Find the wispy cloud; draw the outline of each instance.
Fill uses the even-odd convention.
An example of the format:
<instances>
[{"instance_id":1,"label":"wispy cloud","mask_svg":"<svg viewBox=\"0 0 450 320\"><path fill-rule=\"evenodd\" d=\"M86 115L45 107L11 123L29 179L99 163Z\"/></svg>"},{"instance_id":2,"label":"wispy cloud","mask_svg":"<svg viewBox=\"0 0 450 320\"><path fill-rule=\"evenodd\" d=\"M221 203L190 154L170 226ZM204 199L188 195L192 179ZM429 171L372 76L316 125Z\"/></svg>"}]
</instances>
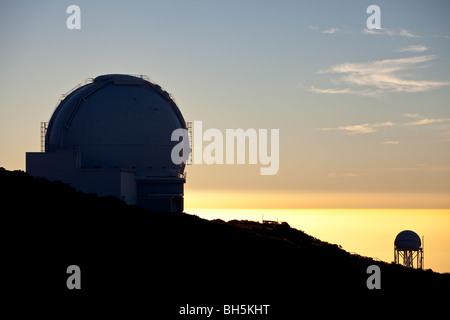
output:
<instances>
[{"instance_id":1,"label":"wispy cloud","mask_svg":"<svg viewBox=\"0 0 450 320\"><path fill-rule=\"evenodd\" d=\"M349 88L337 89L326 89L318 88L314 86L310 86L310 88L306 90L316 93L331 94L351 94L369 97L375 97L379 96L380 92L375 90L368 89L362 90L354 90Z\"/></svg>"},{"instance_id":2,"label":"wispy cloud","mask_svg":"<svg viewBox=\"0 0 450 320\"><path fill-rule=\"evenodd\" d=\"M332 27L325 29L323 29L317 26L311 25L309 25L309 29L316 31L319 31L324 34L334 34L341 31L339 27Z\"/></svg>"},{"instance_id":3,"label":"wispy cloud","mask_svg":"<svg viewBox=\"0 0 450 320\"><path fill-rule=\"evenodd\" d=\"M348 62L331 66L330 68L317 72L320 74L337 74L341 76L333 82L340 84L344 84L345 88L334 88L328 89L318 88L311 86L309 90L316 93L337 94L357 94L367 96L377 96L384 93L399 92L421 92L443 86L450 85L450 82L406 79L400 72L407 71L416 68L418 64L430 61L435 59L436 55L421 55L421 56L393 59L389 59L358 63Z\"/></svg>"},{"instance_id":4,"label":"wispy cloud","mask_svg":"<svg viewBox=\"0 0 450 320\"><path fill-rule=\"evenodd\" d=\"M402 172L449 172L450 170L450 166L445 166L435 167L427 165L422 164L414 167L404 167L390 168L386 168L378 169L383 171Z\"/></svg>"},{"instance_id":5,"label":"wispy cloud","mask_svg":"<svg viewBox=\"0 0 450 320\"><path fill-rule=\"evenodd\" d=\"M416 121L401 123L398 125L407 126L420 126L439 123L450 122L450 118L426 118L422 116L417 113L407 113L403 114L403 116L408 118L417 119L421 119Z\"/></svg>"},{"instance_id":6,"label":"wispy cloud","mask_svg":"<svg viewBox=\"0 0 450 320\"><path fill-rule=\"evenodd\" d=\"M362 175L358 173L348 172L350 173L336 173L332 172L334 173L329 173L328 176L330 178L337 178L358 177Z\"/></svg>"},{"instance_id":7,"label":"wispy cloud","mask_svg":"<svg viewBox=\"0 0 450 320\"><path fill-rule=\"evenodd\" d=\"M391 145L396 145L400 143L396 140L390 140L388 141L383 141L382 144Z\"/></svg>"},{"instance_id":8,"label":"wispy cloud","mask_svg":"<svg viewBox=\"0 0 450 320\"><path fill-rule=\"evenodd\" d=\"M377 132L380 128L397 127L401 128L402 127L420 126L433 124L450 122L450 118L424 118L416 113L406 113L402 115L409 118L417 119L421 119L416 121L408 122L401 122L397 123L389 121L378 123L367 123L351 125L335 127L331 128L318 128L318 130L327 131L340 131L346 134L354 135L359 134L364 134ZM389 140L381 142L383 144L390 145L399 144L398 140Z\"/></svg>"},{"instance_id":9,"label":"wispy cloud","mask_svg":"<svg viewBox=\"0 0 450 320\"><path fill-rule=\"evenodd\" d=\"M424 45L411 45L407 47L404 47L398 50L398 52L415 52L415 53L419 52L423 52L428 50L428 48Z\"/></svg>"},{"instance_id":10,"label":"wispy cloud","mask_svg":"<svg viewBox=\"0 0 450 320\"><path fill-rule=\"evenodd\" d=\"M369 133L376 132L376 129L382 127L389 127L394 126L394 123L387 121L388 122L381 123L377 123L371 124L367 123L354 125L342 126L334 128L319 128L320 130L329 131L343 131L347 134L364 134Z\"/></svg>"},{"instance_id":11,"label":"wispy cloud","mask_svg":"<svg viewBox=\"0 0 450 320\"><path fill-rule=\"evenodd\" d=\"M450 39L450 35L432 35L432 37L439 38Z\"/></svg>"},{"instance_id":12,"label":"wispy cloud","mask_svg":"<svg viewBox=\"0 0 450 320\"><path fill-rule=\"evenodd\" d=\"M418 118L421 116L417 113L406 113L402 115L409 118Z\"/></svg>"},{"instance_id":13,"label":"wispy cloud","mask_svg":"<svg viewBox=\"0 0 450 320\"><path fill-rule=\"evenodd\" d=\"M405 123L402 125L409 126L418 126L430 124L435 123L449 122L450 120L450 118L437 118L433 119L425 118L417 121Z\"/></svg>"},{"instance_id":14,"label":"wispy cloud","mask_svg":"<svg viewBox=\"0 0 450 320\"><path fill-rule=\"evenodd\" d=\"M338 32L341 30L337 27L331 27L331 28L323 30L322 33L327 34L333 34Z\"/></svg>"},{"instance_id":15,"label":"wispy cloud","mask_svg":"<svg viewBox=\"0 0 450 320\"><path fill-rule=\"evenodd\" d=\"M420 36L412 33L405 29L400 29L400 32L397 34L400 36L402 36L414 38L420 38Z\"/></svg>"},{"instance_id":16,"label":"wispy cloud","mask_svg":"<svg viewBox=\"0 0 450 320\"><path fill-rule=\"evenodd\" d=\"M376 35L398 36L402 36L412 38L418 38L421 36L412 33L406 29L394 30L396 29L388 29L384 28L382 29L372 29L374 30L367 29L363 29L363 34Z\"/></svg>"}]
</instances>

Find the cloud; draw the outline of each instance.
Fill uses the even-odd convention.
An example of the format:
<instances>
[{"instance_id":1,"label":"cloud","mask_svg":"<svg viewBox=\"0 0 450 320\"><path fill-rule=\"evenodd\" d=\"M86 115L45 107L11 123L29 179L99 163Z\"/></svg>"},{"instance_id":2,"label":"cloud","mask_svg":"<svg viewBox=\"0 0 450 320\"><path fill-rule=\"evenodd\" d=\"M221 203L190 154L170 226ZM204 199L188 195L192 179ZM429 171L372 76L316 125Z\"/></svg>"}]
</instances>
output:
<instances>
[{"instance_id":1,"label":"cloud","mask_svg":"<svg viewBox=\"0 0 450 320\"><path fill-rule=\"evenodd\" d=\"M401 29L399 33L397 34L400 36L410 37L414 38L418 38L421 36L413 34L407 30L405 29Z\"/></svg>"},{"instance_id":2,"label":"cloud","mask_svg":"<svg viewBox=\"0 0 450 320\"><path fill-rule=\"evenodd\" d=\"M450 35L432 35L432 37L439 38L450 39Z\"/></svg>"},{"instance_id":3,"label":"cloud","mask_svg":"<svg viewBox=\"0 0 450 320\"><path fill-rule=\"evenodd\" d=\"M396 123L389 121L378 123L369 123L357 124L327 128L317 128L317 130L328 131L335 131L347 135L363 135L379 131L379 128L384 128L380 134L387 136L383 134L398 134L399 130L403 131L405 133L409 130L414 128L428 125L431 126L436 125L435 127L431 127L432 130L440 130L439 138L441 140L443 136L445 141L450 141L450 131L447 130L450 128L450 118L424 118L416 113L406 113L402 116L413 119L416 121L404 122L398 122ZM401 142L395 139L398 136L394 136L392 140L387 140L378 142L384 145L397 145ZM388 132L387 128L395 126L396 130Z\"/></svg>"},{"instance_id":4,"label":"cloud","mask_svg":"<svg viewBox=\"0 0 450 320\"><path fill-rule=\"evenodd\" d=\"M414 119L421 119L415 121L403 123L400 125L407 126L419 126L431 124L436 123L450 122L450 118L425 118L421 116L417 113L406 113L402 116Z\"/></svg>"},{"instance_id":5,"label":"cloud","mask_svg":"<svg viewBox=\"0 0 450 320\"><path fill-rule=\"evenodd\" d=\"M345 88L336 88L328 89L318 88L311 86L310 91L318 93L335 94L340 94L344 93L351 94L357 94L365 96L378 96L383 93L404 92L409 93L426 91L438 87L450 85L450 82L406 79L400 72L407 71L417 68L418 64L430 61L435 59L436 55L422 55L413 57L390 59L356 63L350 62L334 65L327 69L318 71L318 74L338 74L340 77L333 82L339 84L344 84Z\"/></svg>"},{"instance_id":6,"label":"cloud","mask_svg":"<svg viewBox=\"0 0 450 320\"><path fill-rule=\"evenodd\" d=\"M329 173L328 176L330 178L336 178L355 177L359 177L361 174L351 172L347 173L342 173L340 174L336 173L332 172L334 173Z\"/></svg>"},{"instance_id":7,"label":"cloud","mask_svg":"<svg viewBox=\"0 0 450 320\"><path fill-rule=\"evenodd\" d=\"M435 123L439 123L446 122L450 121L450 118L445 118L431 119L425 118L417 121L405 123L402 125L409 126L418 126L430 124Z\"/></svg>"},{"instance_id":8,"label":"cloud","mask_svg":"<svg viewBox=\"0 0 450 320\"><path fill-rule=\"evenodd\" d=\"M381 93L377 90L372 90L368 89L364 90L353 90L349 88L339 89L326 89L316 88L316 87L312 85L308 90L315 93L332 94L351 94L370 97L376 97Z\"/></svg>"},{"instance_id":9,"label":"cloud","mask_svg":"<svg viewBox=\"0 0 450 320\"><path fill-rule=\"evenodd\" d=\"M404 47L398 50L398 52L423 52L428 50L428 48L426 46L422 45L411 45L407 47Z\"/></svg>"},{"instance_id":10,"label":"cloud","mask_svg":"<svg viewBox=\"0 0 450 320\"><path fill-rule=\"evenodd\" d=\"M450 166L433 167L431 166L421 164L414 167L403 167L391 168L387 168L379 169L383 171L404 172L449 172L450 170Z\"/></svg>"},{"instance_id":11,"label":"cloud","mask_svg":"<svg viewBox=\"0 0 450 320\"><path fill-rule=\"evenodd\" d=\"M400 36L402 36L412 38L418 38L421 36L412 33L410 32L406 29L394 30L396 29L388 29L385 28L381 29L371 29L373 30L367 29L363 29L363 34L376 35Z\"/></svg>"},{"instance_id":12,"label":"cloud","mask_svg":"<svg viewBox=\"0 0 450 320\"><path fill-rule=\"evenodd\" d=\"M311 86L310 89L310 91L318 93L335 94L352 93L356 93L348 88L340 89L321 89L314 87L316 86Z\"/></svg>"},{"instance_id":13,"label":"cloud","mask_svg":"<svg viewBox=\"0 0 450 320\"><path fill-rule=\"evenodd\" d=\"M352 125L342 126L331 128L317 128L318 130L327 131L340 131L345 134L352 135L373 133L378 131L378 128L398 127L403 127L420 126L432 124L450 122L450 118L422 118L422 119L411 122L396 123L389 121L384 122L380 123L367 123ZM414 113L405 113L403 116L416 119L421 118L420 114ZM382 144L391 145L399 144L399 141L395 140L390 140L381 142Z\"/></svg>"},{"instance_id":14,"label":"cloud","mask_svg":"<svg viewBox=\"0 0 450 320\"><path fill-rule=\"evenodd\" d=\"M369 133L376 132L376 128L385 127L389 127L394 126L394 123L387 121L388 122L371 124L367 123L355 125L342 126L334 128L320 128L320 130L327 131L345 131L346 134L364 134Z\"/></svg>"},{"instance_id":15,"label":"cloud","mask_svg":"<svg viewBox=\"0 0 450 320\"><path fill-rule=\"evenodd\" d=\"M333 34L338 32L341 30L337 27L331 27L331 28L323 30L322 33L327 34Z\"/></svg>"},{"instance_id":16,"label":"cloud","mask_svg":"<svg viewBox=\"0 0 450 320\"><path fill-rule=\"evenodd\" d=\"M320 31L321 28L317 27L319 26L309 25L309 29L316 31L319 31L324 34L334 34L340 31L341 30L337 27L331 27L327 29L322 29L324 30Z\"/></svg>"},{"instance_id":17,"label":"cloud","mask_svg":"<svg viewBox=\"0 0 450 320\"><path fill-rule=\"evenodd\" d=\"M402 115L409 118L418 118L421 116L417 113L406 113Z\"/></svg>"}]
</instances>

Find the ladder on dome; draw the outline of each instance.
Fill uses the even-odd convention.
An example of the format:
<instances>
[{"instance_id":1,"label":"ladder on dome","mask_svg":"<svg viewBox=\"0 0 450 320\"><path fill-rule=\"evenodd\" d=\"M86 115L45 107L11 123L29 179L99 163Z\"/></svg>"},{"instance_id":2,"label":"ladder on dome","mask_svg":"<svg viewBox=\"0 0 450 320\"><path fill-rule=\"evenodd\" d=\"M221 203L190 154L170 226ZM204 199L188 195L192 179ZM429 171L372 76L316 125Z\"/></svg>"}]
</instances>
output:
<instances>
[{"instance_id":1,"label":"ladder on dome","mask_svg":"<svg viewBox=\"0 0 450 320\"><path fill-rule=\"evenodd\" d=\"M48 126L48 122L41 122L41 133L40 137L41 147L41 152L45 152L45 138Z\"/></svg>"},{"instance_id":2,"label":"ladder on dome","mask_svg":"<svg viewBox=\"0 0 450 320\"><path fill-rule=\"evenodd\" d=\"M190 152L187 161L186 165L192 165L193 161L193 123L191 122L186 122L186 126L188 131L189 141Z\"/></svg>"}]
</instances>

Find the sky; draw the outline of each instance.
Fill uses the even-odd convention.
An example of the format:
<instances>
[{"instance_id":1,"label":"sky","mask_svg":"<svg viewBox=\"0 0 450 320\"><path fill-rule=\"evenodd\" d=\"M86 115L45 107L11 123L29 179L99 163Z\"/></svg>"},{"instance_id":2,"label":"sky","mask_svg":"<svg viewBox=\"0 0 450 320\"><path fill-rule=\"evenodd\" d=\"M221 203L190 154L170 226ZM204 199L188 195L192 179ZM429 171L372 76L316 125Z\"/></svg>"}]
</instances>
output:
<instances>
[{"instance_id":1,"label":"sky","mask_svg":"<svg viewBox=\"0 0 450 320\"><path fill-rule=\"evenodd\" d=\"M260 175L260 165L195 164L188 167L185 191L186 206L192 208L450 208L450 26L448 1L120 1L19 1L0 1L0 165L10 170L25 170L25 152L40 151L40 122L49 120L60 96L85 79L108 73L145 74L173 95L186 121L202 121L203 129L216 128L224 132L230 128L279 129L279 172L275 175ZM81 30L68 30L66 7L77 4L81 10ZM381 29L368 29L366 8L373 4L379 5L381 13Z\"/></svg>"}]
</instances>

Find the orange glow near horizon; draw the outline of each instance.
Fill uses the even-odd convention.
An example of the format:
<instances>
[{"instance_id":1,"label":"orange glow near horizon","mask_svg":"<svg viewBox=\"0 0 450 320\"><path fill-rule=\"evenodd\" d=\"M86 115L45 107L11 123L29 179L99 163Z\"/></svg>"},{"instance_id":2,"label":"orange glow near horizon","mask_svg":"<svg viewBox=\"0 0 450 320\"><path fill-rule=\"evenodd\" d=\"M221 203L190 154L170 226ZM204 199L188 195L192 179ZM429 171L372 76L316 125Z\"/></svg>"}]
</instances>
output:
<instances>
[{"instance_id":1,"label":"orange glow near horizon","mask_svg":"<svg viewBox=\"0 0 450 320\"><path fill-rule=\"evenodd\" d=\"M396 235L403 230L414 230L420 237L425 236L424 254L425 258L425 269L431 269L438 272L450 272L450 252L449 248L450 238L448 231L450 224L450 209L290 209L203 209L189 208L185 211L209 220L217 218L228 221L232 219L261 221L261 219L285 221L292 227L302 231L321 240L340 245L347 251L361 255L379 259L389 263L393 261L393 245Z\"/></svg>"},{"instance_id":2,"label":"orange glow near horizon","mask_svg":"<svg viewBox=\"0 0 450 320\"><path fill-rule=\"evenodd\" d=\"M188 187L185 193L185 207L187 211L191 208L212 209L390 209L450 209L450 197L448 193L366 193L362 192L344 193L331 193L285 192L272 190L268 191L242 190L189 190Z\"/></svg>"},{"instance_id":3,"label":"orange glow near horizon","mask_svg":"<svg viewBox=\"0 0 450 320\"><path fill-rule=\"evenodd\" d=\"M420 237L425 236L425 268L440 272L450 272L450 235L448 231L450 227L450 196L445 193L367 193L362 192L344 193L321 193L244 190L187 190L185 194L185 211L207 219L221 219L226 221L234 219L260 221L264 214L264 219L286 221L293 227L321 240L340 245L347 251L382 260L389 263L393 261L393 243L396 235L403 230L414 230Z\"/></svg>"}]
</instances>

